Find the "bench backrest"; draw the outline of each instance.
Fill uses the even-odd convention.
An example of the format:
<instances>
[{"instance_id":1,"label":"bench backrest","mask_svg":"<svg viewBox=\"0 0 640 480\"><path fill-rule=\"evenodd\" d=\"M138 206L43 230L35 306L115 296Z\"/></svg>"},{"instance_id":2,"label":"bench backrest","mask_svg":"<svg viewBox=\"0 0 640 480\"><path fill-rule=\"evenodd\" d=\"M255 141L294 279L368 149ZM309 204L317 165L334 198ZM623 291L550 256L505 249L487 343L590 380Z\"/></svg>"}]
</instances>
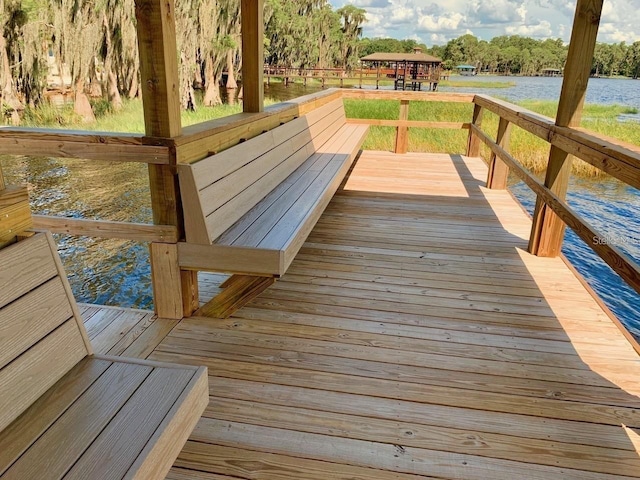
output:
<instances>
[{"instance_id":1,"label":"bench backrest","mask_svg":"<svg viewBox=\"0 0 640 480\"><path fill-rule=\"evenodd\" d=\"M185 221L186 238L189 243L210 244L252 208L296 169L335 133L343 126L346 120L342 99L336 99L298 118L240 144L190 165L179 165L178 169Z\"/></svg>"},{"instance_id":2,"label":"bench backrest","mask_svg":"<svg viewBox=\"0 0 640 480\"><path fill-rule=\"evenodd\" d=\"M0 250L0 432L8 425L85 356L91 353L91 347L52 238L50 234L41 233L9 246Z\"/></svg>"}]
</instances>

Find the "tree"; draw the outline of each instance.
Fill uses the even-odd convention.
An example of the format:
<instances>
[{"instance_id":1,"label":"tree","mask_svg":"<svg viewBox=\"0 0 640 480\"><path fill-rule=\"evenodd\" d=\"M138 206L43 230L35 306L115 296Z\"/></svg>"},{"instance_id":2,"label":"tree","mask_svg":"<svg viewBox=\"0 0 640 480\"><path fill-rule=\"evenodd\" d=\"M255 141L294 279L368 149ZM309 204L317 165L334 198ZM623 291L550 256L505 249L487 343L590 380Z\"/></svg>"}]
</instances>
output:
<instances>
[{"instance_id":1,"label":"tree","mask_svg":"<svg viewBox=\"0 0 640 480\"><path fill-rule=\"evenodd\" d=\"M342 67L345 69L354 66L357 60L358 44L358 40L362 34L362 25L366 20L366 11L351 4L348 4L336 11L340 15L343 23L342 27L341 50Z\"/></svg>"}]
</instances>

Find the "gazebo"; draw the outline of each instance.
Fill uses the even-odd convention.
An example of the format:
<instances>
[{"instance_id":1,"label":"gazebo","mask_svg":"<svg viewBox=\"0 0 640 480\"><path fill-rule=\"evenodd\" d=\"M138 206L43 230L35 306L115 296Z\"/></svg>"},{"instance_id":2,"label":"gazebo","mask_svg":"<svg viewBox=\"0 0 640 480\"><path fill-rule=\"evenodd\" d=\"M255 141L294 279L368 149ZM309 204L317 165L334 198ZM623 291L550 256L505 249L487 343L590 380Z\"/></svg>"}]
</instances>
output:
<instances>
[{"instance_id":1,"label":"gazebo","mask_svg":"<svg viewBox=\"0 0 640 480\"><path fill-rule=\"evenodd\" d=\"M421 90L422 83L429 83L429 89L435 91L439 82L442 62L441 59L421 52L417 50L412 53L374 53L361 58L361 62L372 64L377 71L377 76L379 79L381 73L386 73L387 77L394 79L394 86L395 90L402 89ZM387 67L381 72L382 66ZM378 88L378 81L375 86Z\"/></svg>"}]
</instances>

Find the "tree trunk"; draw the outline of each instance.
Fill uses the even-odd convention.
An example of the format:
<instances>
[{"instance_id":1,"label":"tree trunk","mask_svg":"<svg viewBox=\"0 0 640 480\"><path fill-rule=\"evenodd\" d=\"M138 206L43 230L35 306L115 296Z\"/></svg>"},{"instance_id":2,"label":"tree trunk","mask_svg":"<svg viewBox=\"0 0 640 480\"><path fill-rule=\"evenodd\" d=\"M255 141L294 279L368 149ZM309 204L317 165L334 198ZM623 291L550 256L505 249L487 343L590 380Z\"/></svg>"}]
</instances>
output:
<instances>
[{"instance_id":1,"label":"tree trunk","mask_svg":"<svg viewBox=\"0 0 640 480\"><path fill-rule=\"evenodd\" d=\"M115 74L111 68L107 73L107 84L108 98L114 110L117 111L122 108L122 99L118 87L118 83L117 78Z\"/></svg>"},{"instance_id":2,"label":"tree trunk","mask_svg":"<svg viewBox=\"0 0 640 480\"><path fill-rule=\"evenodd\" d=\"M96 60L95 57L92 63L90 80L89 91L89 95L93 98L103 97L102 96L103 89L102 88L100 75L97 70Z\"/></svg>"},{"instance_id":3,"label":"tree trunk","mask_svg":"<svg viewBox=\"0 0 640 480\"><path fill-rule=\"evenodd\" d=\"M0 54L1 70L0 74L1 98L1 103L4 110L6 108L5 116L9 118L12 124L16 125L20 123L20 112L25 108L18 98L14 85L12 74L6 48L6 40L4 35L0 35Z\"/></svg>"},{"instance_id":4,"label":"tree trunk","mask_svg":"<svg viewBox=\"0 0 640 480\"><path fill-rule=\"evenodd\" d=\"M233 62L235 51L234 49L230 49L227 53L227 77L226 88L231 90L231 89L235 90L238 86L235 78L234 67L234 60Z\"/></svg>"},{"instance_id":5,"label":"tree trunk","mask_svg":"<svg viewBox=\"0 0 640 480\"><path fill-rule=\"evenodd\" d=\"M222 104L222 101L220 96L219 75L214 74L213 59L207 59L205 66L205 92L203 102L204 106L214 106Z\"/></svg>"},{"instance_id":6,"label":"tree trunk","mask_svg":"<svg viewBox=\"0 0 640 480\"><path fill-rule=\"evenodd\" d=\"M80 79L76 81L75 86L74 112L83 118L83 122L90 123L95 121L95 116L92 109L88 96L84 93L84 80Z\"/></svg>"},{"instance_id":7,"label":"tree trunk","mask_svg":"<svg viewBox=\"0 0 640 480\"><path fill-rule=\"evenodd\" d=\"M127 95L129 99L136 98L139 94L140 87L139 80L139 66L137 61L131 72L130 77L128 93Z\"/></svg>"},{"instance_id":8,"label":"tree trunk","mask_svg":"<svg viewBox=\"0 0 640 480\"><path fill-rule=\"evenodd\" d=\"M181 55L180 70L180 80L182 84L181 92L181 104L183 110L196 111L196 105L195 94L193 86L193 77L190 71L190 65L188 65L184 55Z\"/></svg>"}]
</instances>

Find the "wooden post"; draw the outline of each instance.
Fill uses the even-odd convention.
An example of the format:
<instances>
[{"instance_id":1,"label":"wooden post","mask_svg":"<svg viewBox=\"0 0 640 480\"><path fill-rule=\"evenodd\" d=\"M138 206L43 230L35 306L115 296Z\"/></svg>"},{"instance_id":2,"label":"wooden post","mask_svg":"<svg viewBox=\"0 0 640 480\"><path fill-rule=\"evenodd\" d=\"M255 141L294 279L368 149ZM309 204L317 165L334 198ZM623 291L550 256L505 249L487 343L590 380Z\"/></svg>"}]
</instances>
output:
<instances>
[{"instance_id":1,"label":"wooden post","mask_svg":"<svg viewBox=\"0 0 640 480\"><path fill-rule=\"evenodd\" d=\"M376 62L376 90L380 89L379 88L380 74L380 63L378 62Z\"/></svg>"},{"instance_id":2,"label":"wooden post","mask_svg":"<svg viewBox=\"0 0 640 480\"><path fill-rule=\"evenodd\" d=\"M405 125L397 127L397 133L396 140L395 153L399 154L403 154L407 152L408 148L408 127ZM400 109L399 120L404 122L408 121L409 115L409 100L401 100Z\"/></svg>"},{"instance_id":3,"label":"wooden post","mask_svg":"<svg viewBox=\"0 0 640 480\"><path fill-rule=\"evenodd\" d=\"M480 148L481 140L475 134L472 129L470 129L468 138L467 155L469 157L480 157ZM483 112L484 112L483 108L475 103L473 115L472 124L480 128L482 125Z\"/></svg>"},{"instance_id":4,"label":"wooden post","mask_svg":"<svg viewBox=\"0 0 640 480\"><path fill-rule=\"evenodd\" d=\"M360 68L359 84L359 88L362 89L363 73L363 66L361 63Z\"/></svg>"},{"instance_id":5,"label":"wooden post","mask_svg":"<svg viewBox=\"0 0 640 480\"><path fill-rule=\"evenodd\" d=\"M492 152L490 159L487 183L487 188L494 189L506 189L509 171L509 167L501 160L497 158L496 154ZM504 118L500 118L496 143L508 152L509 148L509 145L511 129L511 123Z\"/></svg>"},{"instance_id":6,"label":"wooden post","mask_svg":"<svg viewBox=\"0 0 640 480\"><path fill-rule=\"evenodd\" d=\"M557 126L579 126L582 114L603 5L603 0L578 0L566 65L556 121ZM551 209L538 198L534 215L532 230L529 242L529 252L539 256L555 257L560 253L564 237L565 224ZM566 197L573 157L552 145L544 185L562 200Z\"/></svg>"},{"instance_id":7,"label":"wooden post","mask_svg":"<svg viewBox=\"0 0 640 480\"><path fill-rule=\"evenodd\" d=\"M242 57L243 85L243 112L262 112L264 108L264 87L263 83L264 47L264 29L263 12L264 0L241 0Z\"/></svg>"},{"instance_id":8,"label":"wooden post","mask_svg":"<svg viewBox=\"0 0 640 480\"><path fill-rule=\"evenodd\" d=\"M3 170L2 172L2 167L0 164L0 190L2 190L6 188L6 184L4 179Z\"/></svg>"},{"instance_id":9,"label":"wooden post","mask_svg":"<svg viewBox=\"0 0 640 480\"><path fill-rule=\"evenodd\" d=\"M173 0L136 0L137 33L140 56L140 69L142 81L142 94L146 136L169 138L179 136L181 132L178 61ZM158 316L176 319L192 313L183 302L183 292L191 292L197 303L197 272L188 272L182 277L174 272L179 272L176 244L151 244L150 249L155 310ZM150 189L154 223L161 225L175 225L182 236L183 224L178 183L174 157L171 165L149 165ZM166 253L175 251L175 255Z\"/></svg>"}]
</instances>

